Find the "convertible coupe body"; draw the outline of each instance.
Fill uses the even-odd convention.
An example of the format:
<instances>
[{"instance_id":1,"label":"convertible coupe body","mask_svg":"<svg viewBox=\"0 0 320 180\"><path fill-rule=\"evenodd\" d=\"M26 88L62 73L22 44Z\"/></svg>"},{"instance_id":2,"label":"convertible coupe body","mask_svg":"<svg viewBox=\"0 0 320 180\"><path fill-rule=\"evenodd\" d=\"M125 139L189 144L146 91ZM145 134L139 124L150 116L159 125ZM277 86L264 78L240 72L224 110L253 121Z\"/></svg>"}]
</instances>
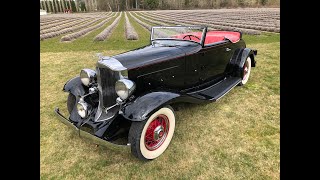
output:
<instances>
[{"instance_id":1,"label":"convertible coupe body","mask_svg":"<svg viewBox=\"0 0 320 180\"><path fill-rule=\"evenodd\" d=\"M179 102L197 103L215 101L222 97L233 88L238 85L246 84L250 75L251 67L255 67L257 51L247 48L240 32L216 31L208 31L206 26L193 26L187 27L175 26L173 27L153 27L149 45L111 57L101 57L96 66L96 70L83 69L79 76L73 78L66 83L63 90L69 93L67 106L70 114L68 119L60 113L58 108L55 110L62 122L72 127L79 132L80 137L87 137L95 141L95 143L119 148L128 149L137 157L144 160L154 159L161 155L168 146L174 133L175 123L174 109L170 105Z\"/></svg>"}]
</instances>

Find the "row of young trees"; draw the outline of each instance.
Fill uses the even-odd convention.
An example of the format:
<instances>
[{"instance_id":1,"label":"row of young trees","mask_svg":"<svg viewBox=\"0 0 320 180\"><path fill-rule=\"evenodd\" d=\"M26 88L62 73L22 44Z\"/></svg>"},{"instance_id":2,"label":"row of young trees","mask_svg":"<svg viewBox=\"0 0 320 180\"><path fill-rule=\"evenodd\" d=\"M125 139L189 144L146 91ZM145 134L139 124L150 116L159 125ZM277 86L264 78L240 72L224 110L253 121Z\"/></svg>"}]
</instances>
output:
<instances>
[{"instance_id":1,"label":"row of young trees","mask_svg":"<svg viewBox=\"0 0 320 180\"><path fill-rule=\"evenodd\" d=\"M40 9L43 9L47 11L48 12L54 13L65 12L66 10L70 10L73 12L77 12L96 11L97 9L97 0L40 0Z\"/></svg>"},{"instance_id":2,"label":"row of young trees","mask_svg":"<svg viewBox=\"0 0 320 180\"><path fill-rule=\"evenodd\" d=\"M97 0L98 10L104 10L121 11L137 9L144 9L148 10L153 9L200 9L221 8L225 8L248 7L259 7L263 6L274 7L280 7L280 0Z\"/></svg>"},{"instance_id":3,"label":"row of young trees","mask_svg":"<svg viewBox=\"0 0 320 180\"><path fill-rule=\"evenodd\" d=\"M280 7L280 0L40 0L40 8L53 13L62 12L66 9L70 9L74 12L81 12L104 11L121 11L137 9L178 9L211 8L219 8L250 7L271 6L276 7Z\"/></svg>"}]
</instances>

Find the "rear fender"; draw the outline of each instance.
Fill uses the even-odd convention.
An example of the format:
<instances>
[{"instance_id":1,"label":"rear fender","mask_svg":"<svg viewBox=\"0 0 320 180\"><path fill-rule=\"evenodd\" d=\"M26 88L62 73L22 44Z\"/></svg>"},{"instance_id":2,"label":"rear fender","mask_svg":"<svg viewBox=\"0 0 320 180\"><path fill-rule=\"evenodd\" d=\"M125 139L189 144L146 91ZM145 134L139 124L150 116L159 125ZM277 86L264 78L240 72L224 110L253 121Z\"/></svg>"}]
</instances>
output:
<instances>
[{"instance_id":1,"label":"rear fender","mask_svg":"<svg viewBox=\"0 0 320 180\"><path fill-rule=\"evenodd\" d=\"M257 54L257 50L251 50L250 48L247 48L243 49L241 56L237 56L241 58L237 60L239 60L238 62L240 63L237 63L238 67L242 68L248 56L249 57L251 58L251 67L255 67L256 65L255 57Z\"/></svg>"},{"instance_id":2,"label":"rear fender","mask_svg":"<svg viewBox=\"0 0 320 180\"><path fill-rule=\"evenodd\" d=\"M77 97L85 95L88 90L88 88L83 85L81 81L80 77L75 77L71 79L64 85L63 90L65 92L69 92Z\"/></svg>"},{"instance_id":3,"label":"rear fender","mask_svg":"<svg viewBox=\"0 0 320 180\"><path fill-rule=\"evenodd\" d=\"M248 56L251 58L251 67L255 67L256 66L255 55L257 55L257 50L252 50L249 48L242 48L235 50L235 51L230 62L230 64L229 69L234 76L241 77L242 69L245 62Z\"/></svg>"},{"instance_id":4,"label":"rear fender","mask_svg":"<svg viewBox=\"0 0 320 180\"><path fill-rule=\"evenodd\" d=\"M180 94L169 92L152 92L147 94L146 94L137 98L132 102L128 103L122 110L122 116L131 121L141 121L145 120L151 116L155 111L164 106L174 102L181 96Z\"/></svg>"}]
</instances>

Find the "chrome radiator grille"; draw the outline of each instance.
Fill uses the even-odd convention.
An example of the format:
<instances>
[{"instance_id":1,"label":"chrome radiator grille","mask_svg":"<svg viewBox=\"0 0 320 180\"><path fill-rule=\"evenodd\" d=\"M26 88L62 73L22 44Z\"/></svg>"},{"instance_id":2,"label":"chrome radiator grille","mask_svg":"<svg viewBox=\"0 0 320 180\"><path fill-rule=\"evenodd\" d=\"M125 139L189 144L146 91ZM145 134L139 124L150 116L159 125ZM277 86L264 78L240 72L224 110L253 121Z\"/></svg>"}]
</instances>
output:
<instances>
[{"instance_id":1,"label":"chrome radiator grille","mask_svg":"<svg viewBox=\"0 0 320 180\"><path fill-rule=\"evenodd\" d=\"M120 78L119 76L119 72L115 71L113 71L107 67L103 67L104 65L99 63L100 67L97 67L97 77L99 93L99 99L103 107L106 108L116 104L116 98L118 97L115 91L115 85L116 81Z\"/></svg>"}]
</instances>

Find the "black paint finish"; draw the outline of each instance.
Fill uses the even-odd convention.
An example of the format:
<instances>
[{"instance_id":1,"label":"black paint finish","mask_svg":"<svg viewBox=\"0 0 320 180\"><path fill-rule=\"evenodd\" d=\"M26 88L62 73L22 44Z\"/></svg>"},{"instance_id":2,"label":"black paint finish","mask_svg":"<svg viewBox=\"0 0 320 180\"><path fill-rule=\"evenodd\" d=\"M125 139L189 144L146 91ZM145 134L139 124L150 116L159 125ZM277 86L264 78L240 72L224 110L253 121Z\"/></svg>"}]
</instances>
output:
<instances>
[{"instance_id":1,"label":"black paint finish","mask_svg":"<svg viewBox=\"0 0 320 180\"><path fill-rule=\"evenodd\" d=\"M94 115L98 109L94 106L94 113L86 119L81 119L75 108L68 119L78 126L82 126L86 125L92 128L95 135L101 138L109 139L113 139L113 134L119 133L119 129L117 121L142 121L147 119L153 112L166 105L178 102L200 103L203 102L214 101L221 97L241 81L241 77L242 67L245 59L250 56L252 60L252 67L256 65L255 56L257 52L246 47L245 43L241 38L238 42L233 43L227 39L223 41L204 46L200 44L190 42L180 46L162 46L152 43L147 46L113 56L116 59L128 70L128 78L136 83L136 89L131 97L122 105L116 107L117 113L115 117L111 119L109 123L103 122L94 122ZM118 72L114 72L109 69L97 64L98 83L100 104L105 108L115 105L117 96L114 89L115 82L120 78ZM77 96L77 101L82 96L88 93L88 87L83 86L78 76L66 83L63 90L71 93ZM109 126L113 130L108 130ZM108 138L104 137L108 133Z\"/></svg>"},{"instance_id":2,"label":"black paint finish","mask_svg":"<svg viewBox=\"0 0 320 180\"><path fill-rule=\"evenodd\" d=\"M63 91L72 93L74 95L77 97L78 96L82 96L86 94L87 92L88 94L88 88L83 85L81 81L79 76L78 76L71 79L64 85L63 90Z\"/></svg>"}]
</instances>

